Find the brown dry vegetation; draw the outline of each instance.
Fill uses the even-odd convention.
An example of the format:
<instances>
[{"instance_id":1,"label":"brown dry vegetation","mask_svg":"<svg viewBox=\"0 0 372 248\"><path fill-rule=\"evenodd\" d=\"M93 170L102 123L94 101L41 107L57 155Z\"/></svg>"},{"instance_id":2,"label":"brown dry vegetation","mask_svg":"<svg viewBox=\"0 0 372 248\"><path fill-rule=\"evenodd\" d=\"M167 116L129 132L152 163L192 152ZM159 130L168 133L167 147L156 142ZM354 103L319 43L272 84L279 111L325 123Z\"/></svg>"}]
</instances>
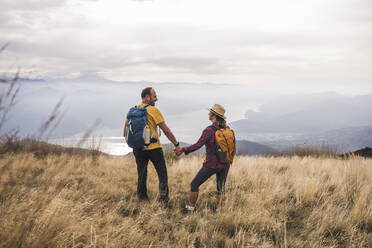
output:
<instances>
[{"instance_id":1,"label":"brown dry vegetation","mask_svg":"<svg viewBox=\"0 0 372 248\"><path fill-rule=\"evenodd\" d=\"M163 209L157 201L157 178L153 167L149 166L148 183L150 202L138 202L136 195L136 167L133 158L99 157L97 162L91 156L65 155L50 155L40 158L29 153L3 154L0 159L0 247L286 247L372 247L372 160L357 157L347 160L330 158L292 157L263 158L259 157L238 157L234 163L229 174L227 184L227 198L224 208L221 212L215 213L215 179L211 179L202 185L196 213L189 215L183 215L181 210L186 202L189 184L202 163L202 157L186 157L168 164L168 169L171 201L168 209Z\"/></svg>"}]
</instances>

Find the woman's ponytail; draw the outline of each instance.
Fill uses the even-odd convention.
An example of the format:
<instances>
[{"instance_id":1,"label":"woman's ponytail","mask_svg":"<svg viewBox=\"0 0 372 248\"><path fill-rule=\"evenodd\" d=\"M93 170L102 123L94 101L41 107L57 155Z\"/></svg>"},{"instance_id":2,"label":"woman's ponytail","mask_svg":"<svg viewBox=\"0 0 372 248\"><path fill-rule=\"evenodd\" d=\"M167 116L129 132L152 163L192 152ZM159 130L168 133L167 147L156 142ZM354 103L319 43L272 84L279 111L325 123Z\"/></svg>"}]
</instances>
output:
<instances>
[{"instance_id":1,"label":"woman's ponytail","mask_svg":"<svg viewBox=\"0 0 372 248\"><path fill-rule=\"evenodd\" d=\"M215 115L216 117L216 119L220 128L225 128L227 127L226 120L221 117L217 115Z\"/></svg>"}]
</instances>

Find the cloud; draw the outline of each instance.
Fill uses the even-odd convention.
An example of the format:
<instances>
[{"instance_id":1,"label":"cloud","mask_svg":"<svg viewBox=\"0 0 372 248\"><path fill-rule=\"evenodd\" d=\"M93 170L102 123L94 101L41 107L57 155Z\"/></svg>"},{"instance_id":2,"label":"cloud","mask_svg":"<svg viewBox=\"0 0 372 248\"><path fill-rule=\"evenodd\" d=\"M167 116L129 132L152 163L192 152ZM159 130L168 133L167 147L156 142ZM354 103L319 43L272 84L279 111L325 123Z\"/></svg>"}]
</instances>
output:
<instances>
[{"instance_id":1,"label":"cloud","mask_svg":"<svg viewBox=\"0 0 372 248\"><path fill-rule=\"evenodd\" d=\"M361 88L371 90L369 69L372 65L370 59L372 48L372 40L370 16L371 5L365 1L338 1L337 3L320 1L299 1L294 4L290 1L268 1L277 11L268 10L266 5L238 0L234 6L221 1L212 9L210 0L198 5L195 1L177 1L177 4L170 1L155 1L149 5L126 2L80 1L25 1L17 2L6 0L3 6L5 14L0 16L0 44L10 42L5 59L0 60L0 70L4 70L8 62L14 60L25 68L35 68L44 76L73 75L83 71L94 71L107 77L122 80L243 83L267 85L271 87L295 85L299 88L311 88L308 84L325 85L330 89L337 83L346 87L351 83L359 84Z\"/></svg>"},{"instance_id":2,"label":"cloud","mask_svg":"<svg viewBox=\"0 0 372 248\"><path fill-rule=\"evenodd\" d=\"M188 72L199 73L221 73L224 71L219 62L218 58L210 58L188 57L163 57L161 58L150 59L143 62L145 64L150 64L155 65L160 67L164 67L175 68L180 70L184 70Z\"/></svg>"},{"instance_id":3,"label":"cloud","mask_svg":"<svg viewBox=\"0 0 372 248\"><path fill-rule=\"evenodd\" d=\"M65 5L68 0L19 0L15 1L9 0L2 0L2 9L7 11L5 12L12 11L24 11L22 12L29 11L35 11L52 8L60 7L64 5Z\"/></svg>"}]
</instances>

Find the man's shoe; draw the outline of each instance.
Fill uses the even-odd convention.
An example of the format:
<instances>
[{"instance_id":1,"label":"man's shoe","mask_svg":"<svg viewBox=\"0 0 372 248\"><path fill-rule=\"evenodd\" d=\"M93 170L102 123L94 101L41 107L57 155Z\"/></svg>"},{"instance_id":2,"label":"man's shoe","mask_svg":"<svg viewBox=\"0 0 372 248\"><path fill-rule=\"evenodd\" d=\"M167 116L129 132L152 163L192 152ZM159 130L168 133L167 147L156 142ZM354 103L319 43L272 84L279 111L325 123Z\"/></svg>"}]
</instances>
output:
<instances>
[{"instance_id":1,"label":"man's shoe","mask_svg":"<svg viewBox=\"0 0 372 248\"><path fill-rule=\"evenodd\" d=\"M139 201L147 202L151 201L150 200L148 196L139 196L138 199L139 197Z\"/></svg>"},{"instance_id":2,"label":"man's shoe","mask_svg":"<svg viewBox=\"0 0 372 248\"><path fill-rule=\"evenodd\" d=\"M169 206L168 202L164 201L161 201L161 205L163 209L167 209Z\"/></svg>"}]
</instances>

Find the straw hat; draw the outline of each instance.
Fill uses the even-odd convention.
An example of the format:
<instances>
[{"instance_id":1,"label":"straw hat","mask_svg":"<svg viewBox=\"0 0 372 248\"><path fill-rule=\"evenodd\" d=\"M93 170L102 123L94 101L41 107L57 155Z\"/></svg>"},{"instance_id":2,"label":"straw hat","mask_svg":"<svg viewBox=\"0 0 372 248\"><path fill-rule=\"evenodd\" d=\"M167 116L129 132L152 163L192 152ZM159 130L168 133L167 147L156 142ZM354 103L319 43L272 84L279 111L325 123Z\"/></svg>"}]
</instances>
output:
<instances>
[{"instance_id":1,"label":"straw hat","mask_svg":"<svg viewBox=\"0 0 372 248\"><path fill-rule=\"evenodd\" d=\"M225 110L222 106L218 104L214 104L212 108L208 108L208 110L214 114L215 114L224 119L226 119L225 115L224 117L225 111Z\"/></svg>"}]
</instances>

